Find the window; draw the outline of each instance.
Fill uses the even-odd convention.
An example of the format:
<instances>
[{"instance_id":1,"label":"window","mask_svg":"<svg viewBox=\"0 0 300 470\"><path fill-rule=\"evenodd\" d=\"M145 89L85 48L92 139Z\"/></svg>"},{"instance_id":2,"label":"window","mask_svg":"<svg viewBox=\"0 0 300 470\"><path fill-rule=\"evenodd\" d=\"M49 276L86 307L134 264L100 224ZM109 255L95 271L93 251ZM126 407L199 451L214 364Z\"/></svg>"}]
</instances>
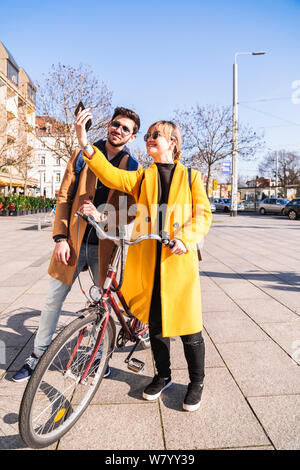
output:
<instances>
[{"instance_id":1,"label":"window","mask_svg":"<svg viewBox=\"0 0 300 470\"><path fill-rule=\"evenodd\" d=\"M59 161L61 160L60 157L56 157L56 165L60 166L61 162Z\"/></svg>"},{"instance_id":2,"label":"window","mask_svg":"<svg viewBox=\"0 0 300 470\"><path fill-rule=\"evenodd\" d=\"M58 172L56 174L56 182L59 183L60 183L61 174Z\"/></svg>"},{"instance_id":3,"label":"window","mask_svg":"<svg viewBox=\"0 0 300 470\"><path fill-rule=\"evenodd\" d=\"M7 72L8 78L12 81L13 81L17 86L19 82L18 77L19 79L19 72L17 68L8 60L7 65Z\"/></svg>"},{"instance_id":4,"label":"window","mask_svg":"<svg viewBox=\"0 0 300 470\"><path fill-rule=\"evenodd\" d=\"M28 83L28 97L31 101L35 103L36 99L36 91L34 86L30 83Z\"/></svg>"},{"instance_id":5,"label":"window","mask_svg":"<svg viewBox=\"0 0 300 470\"><path fill-rule=\"evenodd\" d=\"M41 155L40 158L40 163L41 165L45 165L45 155Z\"/></svg>"}]
</instances>

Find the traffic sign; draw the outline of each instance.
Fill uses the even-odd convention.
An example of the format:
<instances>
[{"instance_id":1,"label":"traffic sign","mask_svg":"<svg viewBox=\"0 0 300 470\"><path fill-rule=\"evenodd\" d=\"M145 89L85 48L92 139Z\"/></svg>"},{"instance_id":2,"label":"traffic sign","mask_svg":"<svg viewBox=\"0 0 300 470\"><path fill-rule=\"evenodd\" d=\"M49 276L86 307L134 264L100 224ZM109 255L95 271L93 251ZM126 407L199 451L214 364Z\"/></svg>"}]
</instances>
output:
<instances>
[{"instance_id":1,"label":"traffic sign","mask_svg":"<svg viewBox=\"0 0 300 470\"><path fill-rule=\"evenodd\" d=\"M231 174L232 170L231 169L231 161L225 161L223 162L222 163L222 174Z\"/></svg>"}]
</instances>

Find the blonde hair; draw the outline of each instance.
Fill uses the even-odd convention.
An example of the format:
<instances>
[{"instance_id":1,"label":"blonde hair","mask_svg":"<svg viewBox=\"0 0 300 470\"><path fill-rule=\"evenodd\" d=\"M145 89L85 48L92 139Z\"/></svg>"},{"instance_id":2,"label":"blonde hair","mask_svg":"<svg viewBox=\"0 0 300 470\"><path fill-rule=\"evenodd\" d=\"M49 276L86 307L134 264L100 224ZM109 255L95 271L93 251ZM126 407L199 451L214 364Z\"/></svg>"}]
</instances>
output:
<instances>
[{"instance_id":1,"label":"blonde hair","mask_svg":"<svg viewBox=\"0 0 300 470\"><path fill-rule=\"evenodd\" d=\"M176 144L173 150L173 158L174 162L179 161L182 155L182 151L180 150L182 142L182 138L180 130L178 126L174 122L170 121L161 120L156 122L149 127L148 132L149 133L155 129L156 129L169 140L176 139Z\"/></svg>"}]
</instances>

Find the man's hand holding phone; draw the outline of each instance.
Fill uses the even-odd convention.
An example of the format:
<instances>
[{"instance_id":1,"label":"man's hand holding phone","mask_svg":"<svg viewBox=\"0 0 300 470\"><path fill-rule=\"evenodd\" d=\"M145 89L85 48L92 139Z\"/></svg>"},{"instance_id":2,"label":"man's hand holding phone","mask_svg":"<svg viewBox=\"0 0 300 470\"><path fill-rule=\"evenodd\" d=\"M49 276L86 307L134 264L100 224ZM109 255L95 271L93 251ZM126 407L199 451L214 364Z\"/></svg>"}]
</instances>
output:
<instances>
[{"instance_id":1,"label":"man's hand holding phone","mask_svg":"<svg viewBox=\"0 0 300 470\"><path fill-rule=\"evenodd\" d=\"M78 141L79 144L81 148L85 147L88 143L87 134L87 132L90 127L92 123L91 119L92 117L90 110L90 108L85 108L82 102L80 102L77 107L75 111L75 114L76 118L74 122L75 129Z\"/></svg>"}]
</instances>

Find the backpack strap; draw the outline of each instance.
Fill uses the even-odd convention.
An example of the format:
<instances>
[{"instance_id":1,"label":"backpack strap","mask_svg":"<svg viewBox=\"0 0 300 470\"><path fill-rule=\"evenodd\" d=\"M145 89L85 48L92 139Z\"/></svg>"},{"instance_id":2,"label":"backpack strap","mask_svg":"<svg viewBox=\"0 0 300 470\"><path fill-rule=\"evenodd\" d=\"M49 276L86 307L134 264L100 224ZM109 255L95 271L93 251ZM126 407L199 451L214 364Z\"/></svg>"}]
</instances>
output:
<instances>
[{"instance_id":1,"label":"backpack strap","mask_svg":"<svg viewBox=\"0 0 300 470\"><path fill-rule=\"evenodd\" d=\"M191 193L191 197L192 195L192 179L191 170L192 170L189 166L188 168L188 176L189 186ZM193 207L193 198L192 200L192 209Z\"/></svg>"},{"instance_id":2,"label":"backpack strap","mask_svg":"<svg viewBox=\"0 0 300 470\"><path fill-rule=\"evenodd\" d=\"M145 176L145 173L143 173L140 184L138 192L138 195L137 199L139 199L141 191L141 186Z\"/></svg>"},{"instance_id":3,"label":"backpack strap","mask_svg":"<svg viewBox=\"0 0 300 470\"><path fill-rule=\"evenodd\" d=\"M76 156L75 169L75 183L71 198L72 202L74 200L77 190L79 179L80 174L86 163L85 162L82 157L82 152L81 150L78 154L77 158Z\"/></svg>"}]
</instances>

